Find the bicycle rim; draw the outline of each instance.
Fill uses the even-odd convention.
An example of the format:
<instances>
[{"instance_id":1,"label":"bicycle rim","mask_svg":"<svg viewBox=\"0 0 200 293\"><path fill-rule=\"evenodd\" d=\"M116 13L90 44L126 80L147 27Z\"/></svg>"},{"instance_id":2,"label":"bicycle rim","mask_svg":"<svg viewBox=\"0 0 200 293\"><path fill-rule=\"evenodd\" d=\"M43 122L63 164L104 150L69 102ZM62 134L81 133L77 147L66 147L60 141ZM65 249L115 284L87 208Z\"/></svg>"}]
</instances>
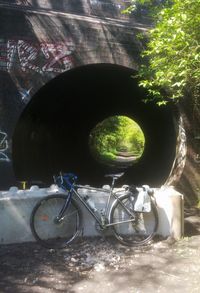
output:
<instances>
[{"instance_id":1,"label":"bicycle rim","mask_svg":"<svg viewBox=\"0 0 200 293\"><path fill-rule=\"evenodd\" d=\"M157 210L152 200L151 203L151 211L147 213L134 212L133 202L131 199L129 194L125 194L127 195L122 196L120 200L121 200L124 206L131 212L133 216L130 216L123 206L117 201L112 208L111 212L110 221L113 224L112 229L115 237L122 243L126 245L132 246L136 246L143 245L149 242L154 236L158 226L158 217Z\"/></svg>"},{"instance_id":2,"label":"bicycle rim","mask_svg":"<svg viewBox=\"0 0 200 293\"><path fill-rule=\"evenodd\" d=\"M80 227L81 217L80 211L76 203L72 199L72 201L63 215L62 219L58 222L56 218L64 205L66 199L66 195L59 194L61 195L51 195L43 199L37 203L32 212L30 224L33 235L38 242L42 245L48 248L63 248L75 239L78 235L80 231Z\"/></svg>"}]
</instances>

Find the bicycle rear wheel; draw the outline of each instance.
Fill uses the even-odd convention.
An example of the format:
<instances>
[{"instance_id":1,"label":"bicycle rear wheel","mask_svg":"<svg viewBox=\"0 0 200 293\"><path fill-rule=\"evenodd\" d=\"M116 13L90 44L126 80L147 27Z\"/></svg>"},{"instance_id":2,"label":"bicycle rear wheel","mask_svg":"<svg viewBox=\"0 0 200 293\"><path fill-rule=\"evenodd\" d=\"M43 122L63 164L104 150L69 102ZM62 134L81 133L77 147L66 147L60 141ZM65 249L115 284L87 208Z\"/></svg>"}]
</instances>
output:
<instances>
[{"instance_id":1,"label":"bicycle rear wheel","mask_svg":"<svg viewBox=\"0 0 200 293\"><path fill-rule=\"evenodd\" d=\"M30 221L30 225L33 235L38 242L43 246L50 248L63 248L66 246L76 238L80 232L81 222L81 213L76 203L73 199L68 207L64 213L62 218L60 221L56 221L56 217L58 216L64 205L66 201L66 195L62 194L55 194L46 197L38 202L34 208L31 215Z\"/></svg>"},{"instance_id":2,"label":"bicycle rear wheel","mask_svg":"<svg viewBox=\"0 0 200 293\"><path fill-rule=\"evenodd\" d=\"M133 201L130 194L126 194L122 196L121 195L120 200L122 204L117 200L112 207L110 215L110 221L113 232L115 237L122 243L126 245L132 246L136 246L143 245L150 241L154 236L158 226L158 215L156 207L153 201L151 199L151 211L143 213L137 212L134 211L134 206ZM123 206L123 205L131 212L132 216L129 215L127 211Z\"/></svg>"}]
</instances>

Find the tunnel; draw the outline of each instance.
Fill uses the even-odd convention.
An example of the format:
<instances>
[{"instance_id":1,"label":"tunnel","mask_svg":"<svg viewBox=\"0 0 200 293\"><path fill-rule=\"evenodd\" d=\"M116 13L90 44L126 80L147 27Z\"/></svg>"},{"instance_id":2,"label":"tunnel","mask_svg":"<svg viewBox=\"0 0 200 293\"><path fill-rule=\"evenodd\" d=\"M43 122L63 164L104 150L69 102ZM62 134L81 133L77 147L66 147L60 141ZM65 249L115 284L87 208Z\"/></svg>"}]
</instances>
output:
<instances>
[{"instance_id":1,"label":"tunnel","mask_svg":"<svg viewBox=\"0 0 200 293\"><path fill-rule=\"evenodd\" d=\"M147 95L144 89L138 86L138 81L136 77L137 72L124 66L109 64L92 64L74 68L59 75L42 87L32 98L22 113L18 121L13 135L12 152L14 170L17 180L38 181L48 184L52 182L52 176L60 171L77 173L79 183L100 186L108 182L104 175L108 173L121 171L101 164L92 157L88 145L90 131L101 121L111 116L122 115L132 118L140 125L145 137L145 146L143 154L138 162L124 170L125 174L119 179L119 184L133 184L137 185L146 184L153 186L160 186L165 182L169 175L175 157L177 134L176 118L177 114L176 108L170 104L160 107L153 102L143 103Z\"/></svg>"}]
</instances>

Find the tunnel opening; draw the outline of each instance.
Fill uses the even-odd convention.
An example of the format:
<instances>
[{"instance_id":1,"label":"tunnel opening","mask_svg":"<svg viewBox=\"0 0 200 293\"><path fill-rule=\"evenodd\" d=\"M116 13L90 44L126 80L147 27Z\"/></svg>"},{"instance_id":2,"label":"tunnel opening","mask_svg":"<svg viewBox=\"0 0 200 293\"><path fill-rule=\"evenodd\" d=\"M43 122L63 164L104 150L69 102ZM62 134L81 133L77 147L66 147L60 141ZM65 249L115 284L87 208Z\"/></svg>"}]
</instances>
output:
<instances>
[{"instance_id":1,"label":"tunnel opening","mask_svg":"<svg viewBox=\"0 0 200 293\"><path fill-rule=\"evenodd\" d=\"M12 147L13 165L17 180L36 181L42 181L48 184L52 181L52 175L57 173L61 170L65 172L73 172L79 176L79 183L100 186L106 182L104 175L109 172L119 172L118 168L99 164L92 156L89 148L88 141L91 130L100 122L112 116L119 115L126 116L136 121L144 132L145 138L145 147L142 157L137 163L125 168L125 175L120 179L119 184L146 184L158 186L164 183L169 175L175 156L177 134L174 119L177 114L175 108L171 105L160 107L151 102L147 103L142 102L146 96L146 92L138 86L138 81L134 70L122 66L109 64L91 64L72 69L56 77L40 89L33 97L22 113L15 129Z\"/></svg>"},{"instance_id":2,"label":"tunnel opening","mask_svg":"<svg viewBox=\"0 0 200 293\"><path fill-rule=\"evenodd\" d=\"M116 116L111 116L100 122L92 129L89 135L89 148L92 155L95 160L100 163L114 168L119 169L125 170L132 165L136 163L140 160L144 150L145 142L145 138L141 128L134 120L126 116L114 115Z\"/></svg>"}]
</instances>

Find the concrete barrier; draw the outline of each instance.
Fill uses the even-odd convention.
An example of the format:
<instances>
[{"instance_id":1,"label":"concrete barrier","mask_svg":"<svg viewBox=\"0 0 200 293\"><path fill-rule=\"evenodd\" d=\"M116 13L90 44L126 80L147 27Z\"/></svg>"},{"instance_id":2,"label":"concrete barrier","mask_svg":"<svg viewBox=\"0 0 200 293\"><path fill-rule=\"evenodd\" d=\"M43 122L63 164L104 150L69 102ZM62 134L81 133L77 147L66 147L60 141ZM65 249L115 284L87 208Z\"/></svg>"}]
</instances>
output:
<instances>
[{"instance_id":1,"label":"concrete barrier","mask_svg":"<svg viewBox=\"0 0 200 293\"><path fill-rule=\"evenodd\" d=\"M165 237L170 236L176 239L179 239L184 236L184 196L173 188L173 186L164 186L159 189L156 189L154 195L155 197L158 210L159 224L157 232L157 234L161 235Z\"/></svg>"},{"instance_id":2,"label":"concrete barrier","mask_svg":"<svg viewBox=\"0 0 200 293\"><path fill-rule=\"evenodd\" d=\"M0 244L8 244L35 241L32 235L29 224L31 212L36 202L45 196L58 192L64 193L56 187L58 186L53 185L49 188L40 188L36 186L32 186L29 190L20 190L15 187L11 187L9 191L0 192ZM182 237L184 233L183 227L183 204L184 202L183 195L179 193L172 187L163 187L159 189L155 189L155 198L158 209L159 223L157 234L166 237L171 236L178 239ZM83 236L96 236L100 234L95 227L95 221L82 205L81 207L83 214ZM93 200L97 209L102 209L105 203L109 193L91 191L90 196ZM82 192L86 192L83 189Z\"/></svg>"}]
</instances>

